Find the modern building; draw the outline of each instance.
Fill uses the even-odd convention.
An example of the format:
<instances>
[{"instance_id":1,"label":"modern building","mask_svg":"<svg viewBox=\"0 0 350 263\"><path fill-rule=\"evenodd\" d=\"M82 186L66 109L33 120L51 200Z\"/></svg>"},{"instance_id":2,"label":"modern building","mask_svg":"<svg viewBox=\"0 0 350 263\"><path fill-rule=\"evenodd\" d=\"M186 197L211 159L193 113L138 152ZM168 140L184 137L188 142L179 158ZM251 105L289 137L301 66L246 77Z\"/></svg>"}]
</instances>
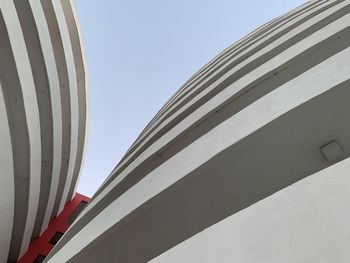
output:
<instances>
[{"instance_id":1,"label":"modern building","mask_svg":"<svg viewBox=\"0 0 350 263\"><path fill-rule=\"evenodd\" d=\"M1 120L0 160L5 176L1 177L0 229L6 232L1 238L1 258L16 259L25 252L31 240L43 233L39 240L60 239L49 255L37 259L48 263L77 262L89 263L102 262L152 263L187 262L195 263L212 262L273 263L290 262L348 263L350 258L349 244L350 162L350 0L325 0L311 1L267 23L226 49L199 71L176 92L147 126L80 214L72 210L72 200L57 218L62 224L69 220L71 224L65 235L55 238L54 231L45 230L51 217L61 212L65 204L73 197L81 163L85 136L86 114L86 97L84 63L74 11L69 0L27 1L1 0L1 41L1 83L0 110ZM36 248L35 240L26 255ZM74 212L73 221L67 218Z\"/></svg>"},{"instance_id":2,"label":"modern building","mask_svg":"<svg viewBox=\"0 0 350 263\"><path fill-rule=\"evenodd\" d=\"M70 1L64 0L43 1L39 0L0 0L0 152L0 262L16 262L27 250L30 243L38 238L48 227L50 221L63 211L65 205L75 196L76 186L83 157L87 120L86 77L79 32L75 19L76 15Z\"/></svg>"},{"instance_id":3,"label":"modern building","mask_svg":"<svg viewBox=\"0 0 350 263\"><path fill-rule=\"evenodd\" d=\"M350 0L320 0L308 2L292 11L269 22L225 50L193 76L164 106L147 126L74 223L49 255L46 262L52 263L71 262L124 262L133 263L150 262L240 262L244 263L301 262L349 262L350 218L348 206L350 202L350 120Z\"/></svg>"}]
</instances>

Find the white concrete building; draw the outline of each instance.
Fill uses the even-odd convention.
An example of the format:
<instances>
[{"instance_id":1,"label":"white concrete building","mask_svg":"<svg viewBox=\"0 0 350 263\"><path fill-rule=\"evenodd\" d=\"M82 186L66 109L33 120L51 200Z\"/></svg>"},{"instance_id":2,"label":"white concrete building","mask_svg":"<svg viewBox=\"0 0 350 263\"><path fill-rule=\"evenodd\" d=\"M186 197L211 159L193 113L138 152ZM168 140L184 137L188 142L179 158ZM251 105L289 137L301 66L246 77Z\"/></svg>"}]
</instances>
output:
<instances>
[{"instance_id":1,"label":"white concrete building","mask_svg":"<svg viewBox=\"0 0 350 263\"><path fill-rule=\"evenodd\" d=\"M350 217L348 206L350 202L350 120L350 0L320 0L309 2L267 23L225 50L193 76L166 104L143 131L76 221L47 258L48 263L75 262L155 262L211 262L270 263L293 262L346 263L350 261Z\"/></svg>"},{"instance_id":2,"label":"white concrete building","mask_svg":"<svg viewBox=\"0 0 350 263\"><path fill-rule=\"evenodd\" d=\"M319 0L309 2L269 22L226 49L194 75L164 106L147 126L44 262L54 263L79 262L175 263L179 262L302 263L349 263L350 217L348 206L350 202L350 120L350 0ZM71 0L0 0L0 189L0 262L15 262L26 252L28 245L46 229L51 218L59 214L74 194L83 157L87 121L86 78L80 34Z\"/></svg>"},{"instance_id":3,"label":"white concrete building","mask_svg":"<svg viewBox=\"0 0 350 263\"><path fill-rule=\"evenodd\" d=\"M37 238L47 227L51 219L61 212L66 202L73 197L83 157L83 150L85 142L87 112L86 111L86 80L84 62L78 27L75 21L75 12L69 0L42 1L38 0L0 0L0 147L0 262L16 262L26 251L31 241Z\"/></svg>"}]
</instances>

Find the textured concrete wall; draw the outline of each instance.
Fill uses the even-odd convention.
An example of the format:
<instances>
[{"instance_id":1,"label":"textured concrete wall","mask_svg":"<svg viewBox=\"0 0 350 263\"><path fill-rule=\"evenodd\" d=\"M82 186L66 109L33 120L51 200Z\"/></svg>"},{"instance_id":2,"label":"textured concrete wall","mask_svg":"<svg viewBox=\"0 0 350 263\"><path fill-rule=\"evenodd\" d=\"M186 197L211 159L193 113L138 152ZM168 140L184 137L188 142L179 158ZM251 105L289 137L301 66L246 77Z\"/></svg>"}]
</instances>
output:
<instances>
[{"instance_id":1,"label":"textured concrete wall","mask_svg":"<svg viewBox=\"0 0 350 263\"><path fill-rule=\"evenodd\" d=\"M268 263L316 262L325 263L333 262L344 263L349 262L350 252L347 248L350 240L349 217L347 206L350 200L349 190L350 186L349 172L350 168L350 159L347 159L310 176L232 216L208 228L151 261L152 263L163 262L205 263L214 262L238 262L253 263L257 262Z\"/></svg>"},{"instance_id":2,"label":"textured concrete wall","mask_svg":"<svg viewBox=\"0 0 350 263\"><path fill-rule=\"evenodd\" d=\"M350 124L348 120L350 89L350 0L338 1L311 1L265 24L221 53L192 77L165 105L147 126L97 192L87 207L50 254L47 262L144 262L152 260L159 262L217 262L226 261L253 262L302 262L302 255L310 262L317 262L319 258L316 252L309 252L307 246L308 239L312 244L308 247L317 249L330 244L311 228L308 218L300 214L308 209L331 209L334 205L334 214L341 213L348 196L343 194L345 185L336 182L345 175L337 170L344 164L338 163L350 157ZM299 210L294 207L301 203L299 193L307 188L310 192L303 195L312 206ZM296 236L283 234L289 229L300 225L307 229L304 237L296 230ZM342 247L337 245L324 251L322 256L336 254ZM327 226L331 224L332 218L320 218L317 224ZM279 253L275 254L269 250L280 238ZM266 224L266 232L258 233L260 221ZM304 246L294 254L289 250L297 249L298 239ZM287 215L299 221L294 224L284 220ZM328 182L333 184L331 192L323 193ZM346 232L338 243L347 244ZM332 168L337 177L330 179L325 175L332 173ZM271 232L276 232L276 236L265 242ZM228 233L237 233L238 237L225 234L225 227ZM334 262L343 260L344 252ZM315 196L320 202L310 203ZM321 182L312 178L322 178L327 178ZM346 226L344 222L336 231ZM329 232L326 236L335 240ZM289 253L284 258L282 251ZM254 239L254 233L261 235ZM248 252L250 247L257 250Z\"/></svg>"},{"instance_id":3,"label":"textured concrete wall","mask_svg":"<svg viewBox=\"0 0 350 263\"><path fill-rule=\"evenodd\" d=\"M73 12L71 2L66 0L58 1L22 0L0 0L0 32L1 38L0 53L1 57L0 66L1 89L0 94L1 137L0 141L1 149L0 161L2 169L1 174L0 195L1 202L0 209L1 220L0 251L0 262L15 262L27 249L31 241L39 236L47 227L51 218L57 215L62 209L64 205L73 196L82 161L86 130L86 76L79 32L75 20L70 14Z\"/></svg>"}]
</instances>

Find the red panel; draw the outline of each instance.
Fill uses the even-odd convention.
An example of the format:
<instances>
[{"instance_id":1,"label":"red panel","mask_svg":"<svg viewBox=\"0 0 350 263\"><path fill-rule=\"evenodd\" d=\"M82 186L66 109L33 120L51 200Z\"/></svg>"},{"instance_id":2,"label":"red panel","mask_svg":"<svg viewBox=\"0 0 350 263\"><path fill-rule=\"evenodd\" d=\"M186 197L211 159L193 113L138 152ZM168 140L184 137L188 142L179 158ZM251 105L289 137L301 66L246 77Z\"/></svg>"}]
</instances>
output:
<instances>
[{"instance_id":1,"label":"red panel","mask_svg":"<svg viewBox=\"0 0 350 263\"><path fill-rule=\"evenodd\" d=\"M55 218L51 220L48 227L39 238L33 241L30 245L27 251L17 263L32 263L36 258L36 257L40 255L47 256L54 246L48 242L51 240L51 239L55 234L57 232L65 233L69 227L67 220L72 213L75 209L82 201L87 202L91 199L80 194L76 193L75 197L69 202L65 206L62 212Z\"/></svg>"}]
</instances>

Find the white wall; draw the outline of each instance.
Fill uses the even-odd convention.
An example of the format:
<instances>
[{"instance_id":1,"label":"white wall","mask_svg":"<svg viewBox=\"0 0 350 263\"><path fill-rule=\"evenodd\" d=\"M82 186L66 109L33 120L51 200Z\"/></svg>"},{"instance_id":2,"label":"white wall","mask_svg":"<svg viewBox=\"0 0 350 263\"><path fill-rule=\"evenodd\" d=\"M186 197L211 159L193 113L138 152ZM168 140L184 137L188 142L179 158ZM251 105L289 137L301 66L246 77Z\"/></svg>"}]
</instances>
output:
<instances>
[{"instance_id":1,"label":"white wall","mask_svg":"<svg viewBox=\"0 0 350 263\"><path fill-rule=\"evenodd\" d=\"M349 204L350 200L350 159L347 159L298 182L208 228L151 261L153 263L189 262L194 263L232 262L247 263L309 263L313 262L322 263L348 263L350 258L350 230L349 226L350 214Z\"/></svg>"}]
</instances>

